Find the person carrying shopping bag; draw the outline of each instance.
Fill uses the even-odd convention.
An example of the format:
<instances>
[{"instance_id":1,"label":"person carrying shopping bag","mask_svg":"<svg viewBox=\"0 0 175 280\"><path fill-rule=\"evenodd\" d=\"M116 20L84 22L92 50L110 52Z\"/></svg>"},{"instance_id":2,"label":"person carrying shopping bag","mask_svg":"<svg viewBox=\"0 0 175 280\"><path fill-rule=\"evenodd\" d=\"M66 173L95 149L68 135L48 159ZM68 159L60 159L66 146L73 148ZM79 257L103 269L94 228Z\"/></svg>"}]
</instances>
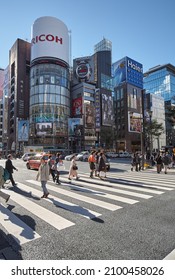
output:
<instances>
[{"instance_id":1,"label":"person carrying shopping bag","mask_svg":"<svg viewBox=\"0 0 175 280\"><path fill-rule=\"evenodd\" d=\"M79 179L78 174L77 172L78 168L76 161L76 157L75 154L72 158L69 171L68 179L71 180L74 176L76 179L77 181Z\"/></svg>"}]
</instances>

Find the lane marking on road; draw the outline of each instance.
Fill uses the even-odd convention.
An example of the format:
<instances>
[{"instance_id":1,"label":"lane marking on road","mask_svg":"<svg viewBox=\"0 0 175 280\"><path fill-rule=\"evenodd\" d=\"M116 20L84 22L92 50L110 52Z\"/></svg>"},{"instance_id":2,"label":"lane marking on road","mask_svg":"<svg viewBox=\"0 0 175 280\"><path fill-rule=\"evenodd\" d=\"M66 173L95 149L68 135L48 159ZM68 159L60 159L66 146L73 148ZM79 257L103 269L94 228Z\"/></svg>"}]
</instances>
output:
<instances>
[{"instance_id":1,"label":"lane marking on road","mask_svg":"<svg viewBox=\"0 0 175 280\"><path fill-rule=\"evenodd\" d=\"M84 201L84 202L92 204L111 211L114 211L122 208L123 207L114 204L105 202L103 201L88 197L89 196L84 196L70 191L64 190L60 188L51 186L48 182L47 187L48 189L53 191L64 195L78 200ZM38 186L42 185L41 184L41 183L34 180L27 180L27 182L29 182Z\"/></svg>"},{"instance_id":2,"label":"lane marking on road","mask_svg":"<svg viewBox=\"0 0 175 280\"><path fill-rule=\"evenodd\" d=\"M39 238L42 237L37 233L25 223L21 220L13 213L7 208L4 206L0 204L0 213L1 211L0 218L0 222L5 229L7 230L8 234L12 235L16 242L21 245Z\"/></svg>"},{"instance_id":3,"label":"lane marking on road","mask_svg":"<svg viewBox=\"0 0 175 280\"><path fill-rule=\"evenodd\" d=\"M78 214L86 218L93 219L96 217L102 216L101 215L101 214L97 212L91 210L87 208L82 207L76 204L71 203L65 200L59 198L50 194L47 199L44 199L48 202L53 204L70 211L70 212ZM43 192L36 189L21 183L18 184L18 185L20 189L28 192L38 197L41 197L42 193Z\"/></svg>"},{"instance_id":4,"label":"lane marking on road","mask_svg":"<svg viewBox=\"0 0 175 280\"><path fill-rule=\"evenodd\" d=\"M14 192L13 190L5 190L6 193L10 194L12 200L19 204L33 214L49 224L59 230L61 230L63 229L74 225L75 224L66 219L50 211L39 205L24 197L24 196Z\"/></svg>"}]
</instances>

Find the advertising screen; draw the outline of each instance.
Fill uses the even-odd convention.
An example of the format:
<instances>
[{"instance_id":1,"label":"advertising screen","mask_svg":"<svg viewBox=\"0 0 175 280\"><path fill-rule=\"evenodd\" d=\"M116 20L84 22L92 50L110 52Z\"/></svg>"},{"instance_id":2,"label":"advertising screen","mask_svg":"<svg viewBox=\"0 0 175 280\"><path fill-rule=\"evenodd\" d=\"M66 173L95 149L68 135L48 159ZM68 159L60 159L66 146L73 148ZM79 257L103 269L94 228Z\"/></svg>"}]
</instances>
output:
<instances>
[{"instance_id":1,"label":"advertising screen","mask_svg":"<svg viewBox=\"0 0 175 280\"><path fill-rule=\"evenodd\" d=\"M76 116L80 116L82 113L82 97L77 98L73 99L72 106L72 113L74 117Z\"/></svg>"},{"instance_id":2,"label":"advertising screen","mask_svg":"<svg viewBox=\"0 0 175 280\"><path fill-rule=\"evenodd\" d=\"M128 131L130 132L141 133L142 129L142 115L138 113L133 113L129 112L128 115L128 126L129 124Z\"/></svg>"},{"instance_id":3,"label":"advertising screen","mask_svg":"<svg viewBox=\"0 0 175 280\"><path fill-rule=\"evenodd\" d=\"M82 119L80 118L69 118L68 121L68 126L69 136L81 136L82 132Z\"/></svg>"},{"instance_id":4,"label":"advertising screen","mask_svg":"<svg viewBox=\"0 0 175 280\"><path fill-rule=\"evenodd\" d=\"M113 114L113 105L112 94L107 93L103 93L102 96L102 124L108 126L112 126L113 124L114 119Z\"/></svg>"},{"instance_id":5,"label":"advertising screen","mask_svg":"<svg viewBox=\"0 0 175 280\"><path fill-rule=\"evenodd\" d=\"M38 136L42 136L49 135L53 134L52 123L36 123L36 135Z\"/></svg>"},{"instance_id":6,"label":"advertising screen","mask_svg":"<svg viewBox=\"0 0 175 280\"><path fill-rule=\"evenodd\" d=\"M27 120L19 120L18 123L18 140L19 142L23 142L28 141L29 137L29 121Z\"/></svg>"}]
</instances>

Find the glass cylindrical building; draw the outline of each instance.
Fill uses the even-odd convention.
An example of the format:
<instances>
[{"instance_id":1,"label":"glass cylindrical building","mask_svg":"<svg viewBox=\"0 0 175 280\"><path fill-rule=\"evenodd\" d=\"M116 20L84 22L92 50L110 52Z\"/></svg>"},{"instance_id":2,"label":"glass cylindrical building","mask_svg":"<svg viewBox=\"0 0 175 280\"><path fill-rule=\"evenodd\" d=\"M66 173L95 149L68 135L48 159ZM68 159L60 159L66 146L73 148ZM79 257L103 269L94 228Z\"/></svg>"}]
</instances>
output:
<instances>
[{"instance_id":1,"label":"glass cylindrical building","mask_svg":"<svg viewBox=\"0 0 175 280\"><path fill-rule=\"evenodd\" d=\"M70 90L69 67L69 33L66 25L58 19L53 17L41 17L35 21L32 27L31 58L30 85L30 144L50 147L56 149L66 148L68 133L68 119L70 115Z\"/></svg>"}]
</instances>

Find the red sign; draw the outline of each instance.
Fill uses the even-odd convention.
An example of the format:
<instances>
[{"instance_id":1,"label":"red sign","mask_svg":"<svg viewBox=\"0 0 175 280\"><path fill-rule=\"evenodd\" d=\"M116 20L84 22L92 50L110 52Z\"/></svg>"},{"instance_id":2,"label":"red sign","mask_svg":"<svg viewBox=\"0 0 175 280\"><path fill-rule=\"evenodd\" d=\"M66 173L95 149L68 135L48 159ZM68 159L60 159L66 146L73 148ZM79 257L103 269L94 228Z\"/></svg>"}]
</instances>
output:
<instances>
[{"instance_id":1,"label":"red sign","mask_svg":"<svg viewBox=\"0 0 175 280\"><path fill-rule=\"evenodd\" d=\"M80 98L77 98L73 100L72 109L72 113L73 117L76 116L83 114L82 113L82 97L78 97Z\"/></svg>"}]
</instances>

